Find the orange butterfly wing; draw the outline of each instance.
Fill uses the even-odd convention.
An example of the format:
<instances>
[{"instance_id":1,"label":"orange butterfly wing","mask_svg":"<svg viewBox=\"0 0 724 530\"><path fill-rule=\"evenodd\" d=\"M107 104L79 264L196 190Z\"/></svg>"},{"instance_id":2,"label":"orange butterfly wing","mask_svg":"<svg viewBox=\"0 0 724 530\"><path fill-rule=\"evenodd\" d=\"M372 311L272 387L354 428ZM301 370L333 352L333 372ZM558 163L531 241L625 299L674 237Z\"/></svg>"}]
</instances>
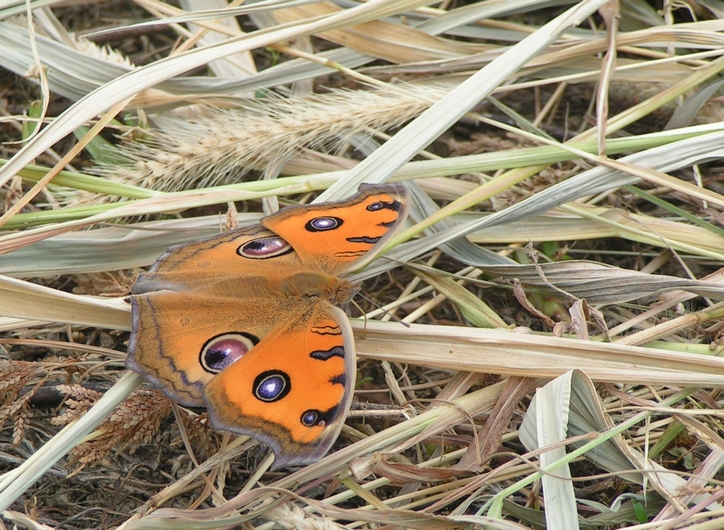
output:
<instances>
[{"instance_id":1,"label":"orange butterfly wing","mask_svg":"<svg viewBox=\"0 0 724 530\"><path fill-rule=\"evenodd\" d=\"M280 299L246 299L242 302L232 297L208 296L204 294L162 291L132 297L132 317L133 329L126 366L139 373L174 400L186 406L204 406L204 387L219 371L210 370L203 354L215 339L224 335L236 335L239 352L244 345L248 351L257 344L279 323L275 315L288 312L287 305Z\"/></svg>"},{"instance_id":2,"label":"orange butterfly wing","mask_svg":"<svg viewBox=\"0 0 724 530\"><path fill-rule=\"evenodd\" d=\"M205 388L206 403L214 427L254 437L271 446L276 455L274 467L309 464L324 456L338 436L350 406L353 393L355 368L355 351L351 327L343 310L320 300L308 307L292 321L280 325L246 355L213 378Z\"/></svg>"},{"instance_id":3,"label":"orange butterfly wing","mask_svg":"<svg viewBox=\"0 0 724 530\"><path fill-rule=\"evenodd\" d=\"M353 268L359 268L375 257L370 251L381 248L393 235L396 229L405 218L409 207L407 188L401 184L362 185L359 192L345 201L284 209L261 220L262 225L280 236L294 247L300 261L308 268L334 275L338 275Z\"/></svg>"},{"instance_id":4,"label":"orange butterfly wing","mask_svg":"<svg viewBox=\"0 0 724 530\"><path fill-rule=\"evenodd\" d=\"M272 447L277 457L275 466L308 464L324 455L338 435L351 402L355 370L354 345L351 328L343 311L331 304L344 302L355 291L351 284L334 276L368 262L404 219L408 208L406 187L401 185L361 186L360 192L343 202L287 208L262 220L263 225L237 230L189 244L172 247L132 286L133 329L126 366L141 374L175 400L190 406L207 405L215 427L256 437Z\"/></svg>"},{"instance_id":5,"label":"orange butterfly wing","mask_svg":"<svg viewBox=\"0 0 724 530\"><path fill-rule=\"evenodd\" d=\"M148 272L141 274L132 287L132 294L139 294L162 290L185 291L207 291L220 282L233 282L249 276L266 278L267 282L261 283L279 282L300 264L293 248L283 239L259 225L255 225L214 236L191 243L172 246L155 262ZM236 296L247 296L243 291ZM253 282L245 281L248 286Z\"/></svg>"}]
</instances>

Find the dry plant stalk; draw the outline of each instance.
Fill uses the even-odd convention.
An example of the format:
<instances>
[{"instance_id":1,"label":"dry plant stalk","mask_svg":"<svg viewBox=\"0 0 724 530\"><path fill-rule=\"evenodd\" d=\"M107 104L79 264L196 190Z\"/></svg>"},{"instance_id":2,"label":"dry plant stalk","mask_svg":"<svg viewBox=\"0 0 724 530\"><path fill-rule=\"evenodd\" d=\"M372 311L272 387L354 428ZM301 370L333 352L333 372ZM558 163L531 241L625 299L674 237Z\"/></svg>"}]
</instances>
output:
<instances>
[{"instance_id":1,"label":"dry plant stalk","mask_svg":"<svg viewBox=\"0 0 724 530\"><path fill-rule=\"evenodd\" d=\"M99 426L95 436L88 441L75 447L70 454L70 464L77 467L73 474L77 473L86 466L98 464L113 450L123 450L127 448L131 454L135 452L139 445L151 443L158 432L162 421L172 413L172 403L159 392L151 390L141 390L135 392L119 406L109 418ZM57 389L68 396L64 403L66 411L52 418L51 423L55 425L65 425L75 420L92 407L103 394L76 384L71 385L59 385ZM191 414L184 409L184 415Z\"/></svg>"},{"instance_id":2,"label":"dry plant stalk","mask_svg":"<svg viewBox=\"0 0 724 530\"><path fill-rule=\"evenodd\" d=\"M5 359L0 359L0 428L9 420L13 420L13 444L18 444L24 438L26 426L33 414L30 404L32 399L43 384L51 375L55 369L73 369L78 362L78 359L50 359L40 362L30 362Z\"/></svg>"},{"instance_id":3,"label":"dry plant stalk","mask_svg":"<svg viewBox=\"0 0 724 530\"><path fill-rule=\"evenodd\" d=\"M29 402L33 395L32 391L20 396L21 390L39 375L39 368L35 363L15 362L2 359L0 363L0 387L3 397L0 407L0 425L4 425L9 419L13 418L13 444L18 444L24 437L26 426L32 413L29 408Z\"/></svg>"},{"instance_id":4,"label":"dry plant stalk","mask_svg":"<svg viewBox=\"0 0 724 530\"><path fill-rule=\"evenodd\" d=\"M222 109L207 107L195 110L192 115L186 111L169 120L171 126L183 119L183 126L147 131L148 136L141 141L127 142L120 147L122 155L131 161L132 165L102 166L96 170L101 175L128 183L163 191L175 191L233 183L249 170L263 168L307 149L338 150L355 134L370 135L375 130L385 130L399 126L416 116L447 91L442 87L407 84L372 90L340 90L304 97L283 98L275 96L243 103L239 109Z\"/></svg>"}]
</instances>

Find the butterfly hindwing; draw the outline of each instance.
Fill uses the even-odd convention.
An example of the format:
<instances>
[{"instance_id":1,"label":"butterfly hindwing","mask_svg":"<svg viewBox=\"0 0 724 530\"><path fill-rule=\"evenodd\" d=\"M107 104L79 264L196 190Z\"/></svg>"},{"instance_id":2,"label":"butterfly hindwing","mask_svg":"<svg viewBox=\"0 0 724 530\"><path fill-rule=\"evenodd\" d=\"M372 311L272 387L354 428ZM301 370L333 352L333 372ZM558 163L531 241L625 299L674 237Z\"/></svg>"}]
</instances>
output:
<instances>
[{"instance_id":1,"label":"butterfly hindwing","mask_svg":"<svg viewBox=\"0 0 724 530\"><path fill-rule=\"evenodd\" d=\"M236 356L252 348L264 338L279 323L275 315L289 312L288 304L279 299L246 299L243 303L233 298L211 297L198 294L161 291L133 297L133 333L129 347L129 356L126 362L127 367L142 374L157 387L161 388L169 397L187 406L204 406L203 394L205 385L219 372L212 367L232 359L212 359L221 344L226 346L226 351Z\"/></svg>"},{"instance_id":2,"label":"butterfly hindwing","mask_svg":"<svg viewBox=\"0 0 724 530\"><path fill-rule=\"evenodd\" d=\"M203 392L213 425L218 428L252 436L270 445L276 454L275 467L306 464L315 461L324 455L337 437L350 406L353 391L355 367L355 354L351 326L342 310L324 301L317 301L306 308L295 320L282 323L265 337L254 349L210 380Z\"/></svg>"}]
</instances>

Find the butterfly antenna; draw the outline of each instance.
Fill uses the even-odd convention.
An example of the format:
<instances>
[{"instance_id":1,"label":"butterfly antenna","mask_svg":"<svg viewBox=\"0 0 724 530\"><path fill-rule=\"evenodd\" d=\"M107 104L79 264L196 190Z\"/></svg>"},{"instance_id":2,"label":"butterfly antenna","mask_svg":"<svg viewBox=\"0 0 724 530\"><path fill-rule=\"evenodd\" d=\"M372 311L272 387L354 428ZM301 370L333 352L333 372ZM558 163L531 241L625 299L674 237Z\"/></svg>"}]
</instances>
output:
<instances>
[{"instance_id":1,"label":"butterfly antenna","mask_svg":"<svg viewBox=\"0 0 724 530\"><path fill-rule=\"evenodd\" d=\"M364 324L362 338L366 338L366 334L367 322L368 321L366 313L357 302L353 299L351 301L360 312L361 313L364 320ZM363 296L365 295L360 295L367 299L370 300L366 297Z\"/></svg>"},{"instance_id":2,"label":"butterfly antenna","mask_svg":"<svg viewBox=\"0 0 724 530\"><path fill-rule=\"evenodd\" d=\"M360 293L357 293L358 295L366 300L385 314L390 316L391 319L401 324L407 328L411 328L410 327L409 323L405 322L398 317L397 316L378 304L373 300L366 296ZM365 319L365 327L366 325L367 318L364 311L353 299L352 301L354 304L361 312Z\"/></svg>"}]
</instances>

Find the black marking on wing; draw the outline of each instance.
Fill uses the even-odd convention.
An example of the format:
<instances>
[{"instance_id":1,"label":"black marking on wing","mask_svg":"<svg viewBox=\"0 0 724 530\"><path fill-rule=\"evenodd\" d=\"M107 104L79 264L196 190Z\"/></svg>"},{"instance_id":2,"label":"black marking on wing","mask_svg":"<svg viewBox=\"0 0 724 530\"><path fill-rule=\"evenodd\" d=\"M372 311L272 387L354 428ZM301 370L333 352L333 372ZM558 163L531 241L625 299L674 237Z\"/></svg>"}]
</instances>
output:
<instances>
[{"instance_id":1,"label":"black marking on wing","mask_svg":"<svg viewBox=\"0 0 724 530\"><path fill-rule=\"evenodd\" d=\"M361 237L354 237L346 238L347 241L353 243L361 243L373 245L380 241L381 237L359 236Z\"/></svg>"},{"instance_id":2,"label":"black marking on wing","mask_svg":"<svg viewBox=\"0 0 724 530\"><path fill-rule=\"evenodd\" d=\"M300 421L305 427L321 426L325 426L333 422L339 414L340 406L338 405L325 411L321 411L317 409L311 409L304 412L301 417Z\"/></svg>"},{"instance_id":3,"label":"black marking on wing","mask_svg":"<svg viewBox=\"0 0 724 530\"><path fill-rule=\"evenodd\" d=\"M316 326L310 329L311 332L320 335L341 335L341 329L337 326Z\"/></svg>"},{"instance_id":4,"label":"black marking on wing","mask_svg":"<svg viewBox=\"0 0 724 530\"><path fill-rule=\"evenodd\" d=\"M333 357L339 357L344 358L344 348L340 346L336 346L326 351L319 350L311 352L310 355L313 359L325 361Z\"/></svg>"},{"instance_id":5,"label":"black marking on wing","mask_svg":"<svg viewBox=\"0 0 724 530\"><path fill-rule=\"evenodd\" d=\"M358 257L364 255L368 251L364 250L359 250L361 251L354 251L338 252L334 254L335 257L348 259L346 258L353 258Z\"/></svg>"},{"instance_id":6,"label":"black marking on wing","mask_svg":"<svg viewBox=\"0 0 724 530\"><path fill-rule=\"evenodd\" d=\"M347 379L346 374L343 373L338 375L331 378L329 382L333 384L339 384L346 387L346 383Z\"/></svg>"},{"instance_id":7,"label":"black marking on wing","mask_svg":"<svg viewBox=\"0 0 724 530\"><path fill-rule=\"evenodd\" d=\"M371 211L390 210L398 212L402 212L402 203L396 199L392 199L392 200L388 202L384 201L378 201L368 206L366 210Z\"/></svg>"}]
</instances>

